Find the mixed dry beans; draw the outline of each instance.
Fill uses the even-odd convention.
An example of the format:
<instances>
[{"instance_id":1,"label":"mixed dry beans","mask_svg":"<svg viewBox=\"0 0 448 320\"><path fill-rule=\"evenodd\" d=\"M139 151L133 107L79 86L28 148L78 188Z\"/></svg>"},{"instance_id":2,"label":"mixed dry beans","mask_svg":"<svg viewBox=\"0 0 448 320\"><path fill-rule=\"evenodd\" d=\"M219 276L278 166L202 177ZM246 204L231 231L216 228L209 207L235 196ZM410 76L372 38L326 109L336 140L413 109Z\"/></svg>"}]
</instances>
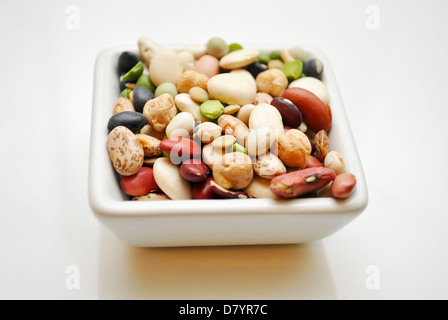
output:
<instances>
[{"instance_id":1,"label":"mixed dry beans","mask_svg":"<svg viewBox=\"0 0 448 320\"><path fill-rule=\"evenodd\" d=\"M327 87L322 80L323 66L319 59L308 57L307 52L297 47L279 50L264 54L255 49L247 49L236 43L228 45L222 38L212 38L206 44L185 46L182 50L164 48L150 38L142 37L138 40L139 56L131 52L122 52L118 59L121 93L114 106L114 114L108 121L107 151L114 168L119 175L122 190L134 200L281 198L309 197L327 195L342 199L347 198L353 193L356 183L355 175L346 172L343 157L336 150L331 150L328 135L333 124Z\"/></svg>"}]
</instances>

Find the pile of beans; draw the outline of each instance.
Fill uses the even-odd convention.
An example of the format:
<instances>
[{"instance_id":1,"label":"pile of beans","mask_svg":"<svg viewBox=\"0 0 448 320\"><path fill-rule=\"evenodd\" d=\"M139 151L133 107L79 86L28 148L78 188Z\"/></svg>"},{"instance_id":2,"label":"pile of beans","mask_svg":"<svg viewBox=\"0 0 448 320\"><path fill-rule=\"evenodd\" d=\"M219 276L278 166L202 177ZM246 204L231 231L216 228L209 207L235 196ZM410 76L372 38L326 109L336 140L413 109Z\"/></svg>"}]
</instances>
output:
<instances>
[{"instance_id":1,"label":"pile of beans","mask_svg":"<svg viewBox=\"0 0 448 320\"><path fill-rule=\"evenodd\" d=\"M308 197L329 195L341 199L347 198L353 193L356 183L355 175L346 172L343 157L336 150L331 150L328 136L332 123L332 118L327 87L322 80L323 64L319 59L309 58L307 52L298 47L273 51L267 54L234 43L230 44L217 37L210 39L206 44L185 46L182 50L166 49L148 37L141 37L138 41L139 55L129 52L122 52L118 59L119 82L121 93L114 106L114 115L109 119L107 149L114 168L119 175L122 190L134 200L282 198Z\"/></svg>"}]
</instances>

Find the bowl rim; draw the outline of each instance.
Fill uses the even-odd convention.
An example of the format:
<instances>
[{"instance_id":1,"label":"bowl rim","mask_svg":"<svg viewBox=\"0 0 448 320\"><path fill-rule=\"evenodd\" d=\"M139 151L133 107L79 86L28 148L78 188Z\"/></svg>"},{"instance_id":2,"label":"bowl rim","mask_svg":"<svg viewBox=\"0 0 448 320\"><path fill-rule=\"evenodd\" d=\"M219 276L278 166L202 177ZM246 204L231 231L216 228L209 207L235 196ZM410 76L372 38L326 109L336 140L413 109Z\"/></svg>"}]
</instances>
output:
<instances>
[{"instance_id":1,"label":"bowl rim","mask_svg":"<svg viewBox=\"0 0 448 320\"><path fill-rule=\"evenodd\" d=\"M337 110L338 116L345 125L342 129L345 137L344 143L350 151L350 155L344 154L344 159L350 159L351 172L356 173L357 185L354 193L350 198L341 200L330 197L287 199L283 200L267 199L234 199L151 201L130 201L113 199L107 193L102 185L104 178L104 156L107 152L105 147L107 136L106 129L100 127L103 108L105 91L114 89L104 87L105 70L110 67L111 59L122 51L132 51L137 52L137 45L120 45L104 49L97 55L95 63L92 110L91 117L91 130L89 163L88 195L90 207L96 215L117 217L146 216L206 215L239 215L243 211L247 214L320 214L332 214L339 213L356 214L362 212L368 205L368 192L364 173L350 126L329 58L319 49L312 46L303 45L302 48L313 56L319 58L325 66L324 81L331 92L332 113ZM247 44L246 47L259 48L260 52L290 47L292 46ZM176 45L168 44L162 44L165 48L178 48L185 45L181 43Z\"/></svg>"}]
</instances>

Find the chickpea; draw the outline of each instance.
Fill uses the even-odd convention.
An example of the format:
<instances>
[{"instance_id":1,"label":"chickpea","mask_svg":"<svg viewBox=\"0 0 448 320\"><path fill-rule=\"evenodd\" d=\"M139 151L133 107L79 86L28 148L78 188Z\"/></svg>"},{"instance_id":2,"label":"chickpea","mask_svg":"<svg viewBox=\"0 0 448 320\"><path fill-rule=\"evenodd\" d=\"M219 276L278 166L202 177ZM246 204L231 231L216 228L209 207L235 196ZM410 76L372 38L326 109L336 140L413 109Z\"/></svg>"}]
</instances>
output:
<instances>
[{"instance_id":1,"label":"chickpea","mask_svg":"<svg viewBox=\"0 0 448 320\"><path fill-rule=\"evenodd\" d=\"M284 133L281 133L278 137L278 155L280 159L286 166L293 167L298 167L303 170L306 166L311 152L311 145L306 135L302 132L296 129L291 129Z\"/></svg>"},{"instance_id":2,"label":"chickpea","mask_svg":"<svg viewBox=\"0 0 448 320\"><path fill-rule=\"evenodd\" d=\"M252 182L253 176L253 170L251 158L247 155L241 152L232 152L224 155L222 163L215 163L213 166L213 176L216 182L223 187L227 189L231 189L238 190L242 189L246 187Z\"/></svg>"},{"instance_id":3,"label":"chickpea","mask_svg":"<svg viewBox=\"0 0 448 320\"><path fill-rule=\"evenodd\" d=\"M257 86L259 92L264 92L269 94L272 96L276 97L281 95L283 91L287 88L289 82L285 74L281 70L275 69L270 69L260 73L256 78L256 82Z\"/></svg>"}]
</instances>

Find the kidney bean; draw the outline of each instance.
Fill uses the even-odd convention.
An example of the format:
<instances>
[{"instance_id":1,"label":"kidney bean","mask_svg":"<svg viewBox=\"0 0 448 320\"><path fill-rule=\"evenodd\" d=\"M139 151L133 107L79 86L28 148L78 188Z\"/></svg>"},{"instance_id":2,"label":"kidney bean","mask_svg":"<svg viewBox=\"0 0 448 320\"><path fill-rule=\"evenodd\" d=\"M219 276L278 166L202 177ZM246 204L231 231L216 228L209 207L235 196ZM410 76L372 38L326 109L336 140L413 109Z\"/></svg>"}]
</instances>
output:
<instances>
[{"instance_id":1,"label":"kidney bean","mask_svg":"<svg viewBox=\"0 0 448 320\"><path fill-rule=\"evenodd\" d=\"M295 128L299 127L302 122L302 115L300 111L290 100L281 97L277 97L272 100L270 104L277 108L282 116L282 120L284 125L289 126Z\"/></svg>"},{"instance_id":2,"label":"kidney bean","mask_svg":"<svg viewBox=\"0 0 448 320\"><path fill-rule=\"evenodd\" d=\"M214 181L210 181L210 185L214 193L224 199L246 199L253 198L252 196L247 193L240 191L233 191L225 188L219 185Z\"/></svg>"},{"instance_id":3,"label":"kidney bean","mask_svg":"<svg viewBox=\"0 0 448 320\"><path fill-rule=\"evenodd\" d=\"M285 174L277 177L272 180L270 186L270 190L279 197L286 198L295 198L308 193L319 190L335 179L335 174L333 170L322 167L318 167L314 168L309 168Z\"/></svg>"},{"instance_id":4,"label":"kidney bean","mask_svg":"<svg viewBox=\"0 0 448 320\"><path fill-rule=\"evenodd\" d=\"M330 108L325 104L315 95L309 91L298 87L292 87L284 90L281 96L293 102L301 112L306 121L308 126L315 132L322 130L329 132L331 127L332 121L332 117Z\"/></svg>"},{"instance_id":5,"label":"kidney bean","mask_svg":"<svg viewBox=\"0 0 448 320\"><path fill-rule=\"evenodd\" d=\"M207 180L201 181L203 182L194 183L192 187L192 195L193 199L219 199L220 197L215 194L212 187L211 186L211 181L214 181L214 178L211 176L206 179Z\"/></svg>"},{"instance_id":6,"label":"kidney bean","mask_svg":"<svg viewBox=\"0 0 448 320\"><path fill-rule=\"evenodd\" d=\"M160 191L160 189L155 181L153 173L153 169L148 167L141 167L137 173L133 175L129 176L122 176L120 182L123 191L127 194L131 196L139 196L144 195L152 191Z\"/></svg>"},{"instance_id":7,"label":"kidney bean","mask_svg":"<svg viewBox=\"0 0 448 320\"><path fill-rule=\"evenodd\" d=\"M210 173L210 170L204 162L200 159L189 159L185 161L184 161L180 167L180 174L187 180L191 182L198 182L202 181L206 179Z\"/></svg>"}]
</instances>

